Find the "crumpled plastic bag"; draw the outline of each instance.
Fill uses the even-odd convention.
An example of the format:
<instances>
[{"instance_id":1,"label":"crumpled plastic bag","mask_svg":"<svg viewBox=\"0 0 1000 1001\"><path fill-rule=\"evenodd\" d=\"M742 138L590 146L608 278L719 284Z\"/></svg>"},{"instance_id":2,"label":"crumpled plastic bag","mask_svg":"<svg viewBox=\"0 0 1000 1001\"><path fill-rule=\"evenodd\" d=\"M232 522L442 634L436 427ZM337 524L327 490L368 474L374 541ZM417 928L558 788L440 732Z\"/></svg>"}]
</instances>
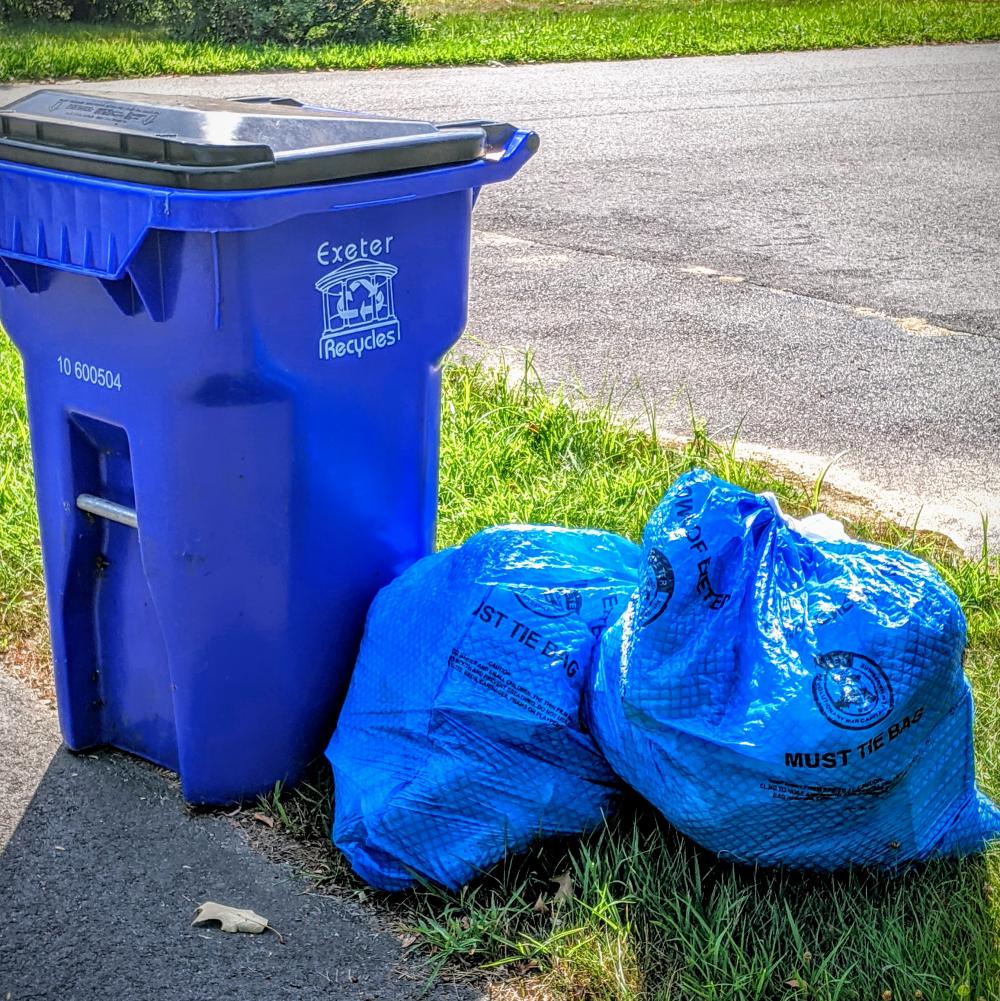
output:
<instances>
[{"instance_id":1,"label":"crumpled plastic bag","mask_svg":"<svg viewBox=\"0 0 1000 1001\"><path fill-rule=\"evenodd\" d=\"M615 771L661 811L676 828L717 854L742 862L820 869L867 864L886 866L977 850L1000 829L997 810L975 787L972 735L972 696L962 668L967 628L958 600L930 565L911 555L851 540L825 526L784 520L775 503L697 470L678 479L652 515L644 532L642 582L621 617L604 634L588 700L591 729Z\"/></svg>"},{"instance_id":2,"label":"crumpled plastic bag","mask_svg":"<svg viewBox=\"0 0 1000 1001\"><path fill-rule=\"evenodd\" d=\"M347 698L327 752L335 777L334 841L364 880L384 890L404 890L419 877L455 889L510 852L522 851L537 837L581 832L596 826L615 805L619 784L581 722L583 693L600 633L625 605L636 584L640 553L634 543L605 532L535 527L501 527L480 532L462 545L422 559L379 593L373 603Z\"/></svg>"}]
</instances>

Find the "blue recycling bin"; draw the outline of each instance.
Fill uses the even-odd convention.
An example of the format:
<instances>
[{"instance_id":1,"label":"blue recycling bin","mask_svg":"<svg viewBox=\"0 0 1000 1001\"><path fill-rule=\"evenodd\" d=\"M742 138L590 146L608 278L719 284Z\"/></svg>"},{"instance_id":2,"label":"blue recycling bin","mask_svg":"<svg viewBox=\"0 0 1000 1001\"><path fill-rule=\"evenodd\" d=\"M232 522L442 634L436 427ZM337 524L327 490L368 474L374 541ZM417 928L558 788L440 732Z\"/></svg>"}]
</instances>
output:
<instances>
[{"instance_id":1,"label":"blue recycling bin","mask_svg":"<svg viewBox=\"0 0 1000 1001\"><path fill-rule=\"evenodd\" d=\"M369 602L379 588L434 547L441 360L466 322L471 211L481 186L511 178L538 147L535 134L500 125L467 122L444 126L307 107L288 100L225 101L84 93L39 89L0 110L0 319L23 356L61 727L70 749L112 745L177 771L189 802L224 804L296 779L329 737L356 652Z\"/></svg>"}]
</instances>

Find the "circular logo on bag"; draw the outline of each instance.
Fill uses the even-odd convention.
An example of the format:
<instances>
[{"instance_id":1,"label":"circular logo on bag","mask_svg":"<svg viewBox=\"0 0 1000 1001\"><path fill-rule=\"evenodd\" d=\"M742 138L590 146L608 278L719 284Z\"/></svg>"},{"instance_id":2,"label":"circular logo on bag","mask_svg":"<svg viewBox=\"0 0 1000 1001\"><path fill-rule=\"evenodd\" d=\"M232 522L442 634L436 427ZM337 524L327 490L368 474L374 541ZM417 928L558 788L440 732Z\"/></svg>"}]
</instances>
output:
<instances>
[{"instance_id":1,"label":"circular logo on bag","mask_svg":"<svg viewBox=\"0 0 1000 1001\"><path fill-rule=\"evenodd\" d=\"M582 598L578 590L570 588L553 588L545 591L515 592L515 597L522 606L533 613L546 618L561 618L580 611L582 604Z\"/></svg>"},{"instance_id":2,"label":"circular logo on bag","mask_svg":"<svg viewBox=\"0 0 1000 1001\"><path fill-rule=\"evenodd\" d=\"M640 584L639 593L640 626L647 626L659 617L667 607L674 591L675 581L673 569L667 557L660 551L654 548L650 551Z\"/></svg>"},{"instance_id":3,"label":"circular logo on bag","mask_svg":"<svg viewBox=\"0 0 1000 1001\"><path fill-rule=\"evenodd\" d=\"M888 678L878 664L863 655L845 651L833 651L817 657L818 671L813 680L812 689L815 702L825 718L838 727L850 730L863 730L880 723L891 713L894 703L893 691Z\"/></svg>"}]
</instances>

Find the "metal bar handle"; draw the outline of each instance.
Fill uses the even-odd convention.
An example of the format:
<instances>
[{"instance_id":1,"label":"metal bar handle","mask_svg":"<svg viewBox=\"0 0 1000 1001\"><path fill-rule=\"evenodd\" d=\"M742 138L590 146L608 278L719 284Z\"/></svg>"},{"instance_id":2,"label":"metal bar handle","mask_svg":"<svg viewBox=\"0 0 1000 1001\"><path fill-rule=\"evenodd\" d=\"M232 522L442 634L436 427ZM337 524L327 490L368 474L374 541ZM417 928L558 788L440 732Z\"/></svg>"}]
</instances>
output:
<instances>
[{"instance_id":1,"label":"metal bar handle","mask_svg":"<svg viewBox=\"0 0 1000 1001\"><path fill-rule=\"evenodd\" d=\"M138 528L137 515L135 509L89 494L81 494L77 497L76 504L78 509L92 515L99 517L133 528Z\"/></svg>"}]
</instances>

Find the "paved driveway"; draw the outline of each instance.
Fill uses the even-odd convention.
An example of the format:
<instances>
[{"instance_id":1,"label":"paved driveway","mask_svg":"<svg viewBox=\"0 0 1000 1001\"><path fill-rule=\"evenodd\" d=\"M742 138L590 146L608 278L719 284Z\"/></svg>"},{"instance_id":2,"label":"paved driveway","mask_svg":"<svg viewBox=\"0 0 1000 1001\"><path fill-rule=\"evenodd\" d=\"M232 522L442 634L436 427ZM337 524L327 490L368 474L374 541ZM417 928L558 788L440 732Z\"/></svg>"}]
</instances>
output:
<instances>
[{"instance_id":1,"label":"paved driveway","mask_svg":"<svg viewBox=\"0 0 1000 1001\"><path fill-rule=\"evenodd\" d=\"M475 1001L479 991L444 985L425 991L425 971L402 956L399 942L359 902L308 893L309 885L287 867L267 862L223 816L191 813L181 801L176 781L151 765L107 749L76 757L62 749L54 714L0 669L0 959L0 998L11 1001L259 1001L330 999L349 1001ZM215 929L190 927L196 905L208 899L252 909L268 918L283 937L225 934Z\"/></svg>"}]
</instances>

